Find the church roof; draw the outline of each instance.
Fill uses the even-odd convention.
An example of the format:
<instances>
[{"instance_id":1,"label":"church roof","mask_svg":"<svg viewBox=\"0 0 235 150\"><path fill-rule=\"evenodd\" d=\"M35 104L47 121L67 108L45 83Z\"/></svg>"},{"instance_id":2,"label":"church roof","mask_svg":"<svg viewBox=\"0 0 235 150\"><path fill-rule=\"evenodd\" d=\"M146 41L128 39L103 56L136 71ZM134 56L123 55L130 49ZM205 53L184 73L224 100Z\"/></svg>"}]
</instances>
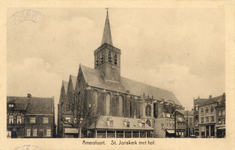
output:
<instances>
[{"instance_id":1,"label":"church roof","mask_svg":"<svg viewBox=\"0 0 235 150\"><path fill-rule=\"evenodd\" d=\"M77 78L76 76L70 75L71 80L73 85L73 90L75 90Z\"/></svg>"},{"instance_id":2,"label":"church roof","mask_svg":"<svg viewBox=\"0 0 235 150\"><path fill-rule=\"evenodd\" d=\"M107 13L104 29L103 36L101 45L105 43L107 43L111 45L113 45L112 40L111 32L109 20L108 10Z\"/></svg>"},{"instance_id":3,"label":"church roof","mask_svg":"<svg viewBox=\"0 0 235 150\"><path fill-rule=\"evenodd\" d=\"M180 103L172 92L170 91L155 87L147 84L132 80L127 78L121 77L121 82L105 82L104 78L101 73L97 70L81 65L81 69L83 73L85 79L88 85L96 87L114 91L125 93L126 93L128 89L129 93L129 94L139 96L143 95L144 92L146 94L144 95L149 95L151 97L153 96L154 99L160 100L163 98L166 100L173 100L177 105L181 105Z\"/></svg>"},{"instance_id":4,"label":"church roof","mask_svg":"<svg viewBox=\"0 0 235 150\"><path fill-rule=\"evenodd\" d=\"M62 83L63 88L64 86L65 93L67 96L68 83L68 82L63 80Z\"/></svg>"},{"instance_id":5,"label":"church roof","mask_svg":"<svg viewBox=\"0 0 235 150\"><path fill-rule=\"evenodd\" d=\"M11 96L7 96L7 102L10 103L14 103L15 105L14 110L25 110L30 114L53 114L54 108L54 99L52 98L47 98L31 97L30 100L26 97L19 97Z\"/></svg>"}]
</instances>

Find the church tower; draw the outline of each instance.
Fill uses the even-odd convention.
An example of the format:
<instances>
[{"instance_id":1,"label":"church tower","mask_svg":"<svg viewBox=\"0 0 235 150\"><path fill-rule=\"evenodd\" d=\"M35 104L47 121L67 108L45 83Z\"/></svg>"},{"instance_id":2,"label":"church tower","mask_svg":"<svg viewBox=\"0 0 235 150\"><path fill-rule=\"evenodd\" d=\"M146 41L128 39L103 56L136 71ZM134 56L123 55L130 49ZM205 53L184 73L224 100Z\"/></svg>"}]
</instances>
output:
<instances>
[{"instance_id":1,"label":"church tower","mask_svg":"<svg viewBox=\"0 0 235 150\"><path fill-rule=\"evenodd\" d=\"M106 18L105 23L101 45L99 48L94 51L94 58L95 62L94 63L95 69L99 70L104 77L105 79L105 81L112 82L120 82L120 63L121 57L120 59L121 54L121 50L113 46L111 32L109 20L108 9Z\"/></svg>"}]
</instances>

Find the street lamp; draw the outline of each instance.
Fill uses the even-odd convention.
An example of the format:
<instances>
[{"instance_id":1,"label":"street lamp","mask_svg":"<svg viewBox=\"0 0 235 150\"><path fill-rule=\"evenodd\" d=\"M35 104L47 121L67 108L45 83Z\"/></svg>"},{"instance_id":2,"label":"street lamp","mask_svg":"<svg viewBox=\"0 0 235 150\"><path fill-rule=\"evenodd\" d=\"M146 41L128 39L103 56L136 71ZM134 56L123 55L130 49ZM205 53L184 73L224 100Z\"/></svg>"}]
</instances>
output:
<instances>
[{"instance_id":1,"label":"street lamp","mask_svg":"<svg viewBox=\"0 0 235 150\"><path fill-rule=\"evenodd\" d=\"M170 100L167 100L171 102L172 102L174 107L175 107L174 113L175 113L174 120L175 124L174 122L175 126L174 130L175 134L175 138L176 136L176 105L174 101Z\"/></svg>"},{"instance_id":2,"label":"street lamp","mask_svg":"<svg viewBox=\"0 0 235 150\"><path fill-rule=\"evenodd\" d=\"M81 116L80 121L80 129L79 136L81 139L82 126L83 118Z\"/></svg>"}]
</instances>

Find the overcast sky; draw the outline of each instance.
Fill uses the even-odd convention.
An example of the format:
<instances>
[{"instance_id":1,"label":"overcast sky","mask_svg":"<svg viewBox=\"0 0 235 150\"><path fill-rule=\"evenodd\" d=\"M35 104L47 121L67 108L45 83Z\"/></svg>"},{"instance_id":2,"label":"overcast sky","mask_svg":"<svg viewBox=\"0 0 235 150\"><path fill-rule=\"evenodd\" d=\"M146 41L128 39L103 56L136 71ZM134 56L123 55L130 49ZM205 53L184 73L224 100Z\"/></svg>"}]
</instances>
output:
<instances>
[{"instance_id":1,"label":"overcast sky","mask_svg":"<svg viewBox=\"0 0 235 150\"><path fill-rule=\"evenodd\" d=\"M223 9L131 9L125 9L109 8L109 14L113 45L121 50L121 75L125 77L161 88L172 91L183 106L189 109L193 107L193 97L209 98L209 95L215 96L222 95L225 91L225 28L224 13ZM69 74L77 76L79 64L94 68L94 50L101 45L102 35L106 14L105 8L99 9L32 9L40 13L36 22L30 21L22 21L17 25L8 25L7 30L7 96L25 96L30 92L32 96L49 97L54 96L56 105L59 100L60 91L62 80L69 81ZM16 13L15 12L25 10L23 9L8 9L8 18Z\"/></svg>"}]
</instances>

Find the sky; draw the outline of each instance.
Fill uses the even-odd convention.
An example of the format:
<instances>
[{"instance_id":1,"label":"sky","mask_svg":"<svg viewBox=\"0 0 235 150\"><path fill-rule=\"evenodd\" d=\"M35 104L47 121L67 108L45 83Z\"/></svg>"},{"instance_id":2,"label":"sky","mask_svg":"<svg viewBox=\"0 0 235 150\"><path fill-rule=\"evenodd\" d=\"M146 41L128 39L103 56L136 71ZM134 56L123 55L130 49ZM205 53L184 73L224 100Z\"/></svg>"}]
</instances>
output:
<instances>
[{"instance_id":1,"label":"sky","mask_svg":"<svg viewBox=\"0 0 235 150\"><path fill-rule=\"evenodd\" d=\"M138 9L131 8L127 9L109 8L109 15L113 45L121 50L121 76L168 90L172 91L181 104L187 109L193 108L193 99L198 97L205 98L222 95L225 91L225 15L223 9L215 8L214 9L194 8L186 9L182 8L146 9L142 8ZM32 96L43 97L54 97L56 106L58 105L62 80L69 81L69 74L77 76L80 63L86 67L94 68L94 50L101 45L103 31L106 15L106 8L67 8L42 9L36 8L31 10L38 14L35 20L18 20L16 24L11 23L7 27L7 96L26 96L30 92ZM8 10L8 17L12 19L26 9L12 8Z\"/></svg>"}]
</instances>

